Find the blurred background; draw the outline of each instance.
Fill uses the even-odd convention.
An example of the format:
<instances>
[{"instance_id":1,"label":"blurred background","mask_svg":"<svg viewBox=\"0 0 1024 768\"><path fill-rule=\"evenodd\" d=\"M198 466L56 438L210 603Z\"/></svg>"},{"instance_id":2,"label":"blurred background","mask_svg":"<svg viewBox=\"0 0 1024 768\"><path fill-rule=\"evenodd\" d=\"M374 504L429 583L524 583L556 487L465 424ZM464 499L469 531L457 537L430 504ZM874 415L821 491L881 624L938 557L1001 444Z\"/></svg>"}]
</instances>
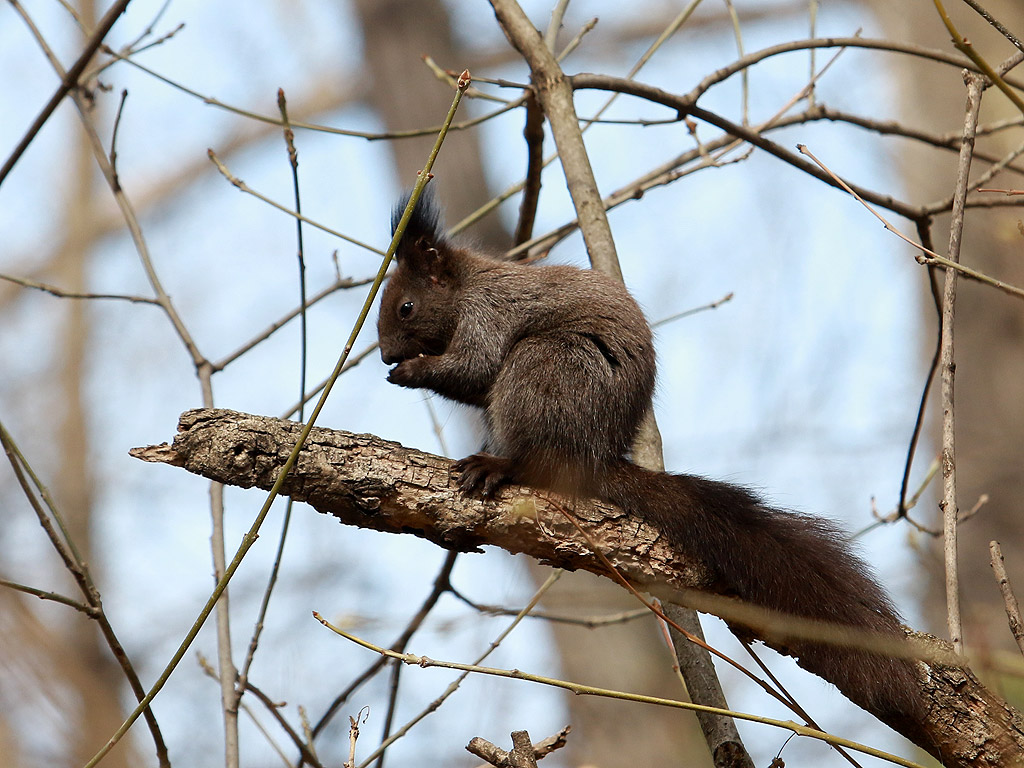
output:
<instances>
[{"instance_id":1,"label":"blurred background","mask_svg":"<svg viewBox=\"0 0 1024 768\"><path fill-rule=\"evenodd\" d=\"M290 119L346 131L295 128L303 214L365 244L387 247L391 206L422 165L434 137L388 138L393 132L439 125L451 101L452 88L427 65L522 83L530 76L485 3L462 0L380 0L223 3L134 1L106 40L124 59L100 52L81 100L135 212L156 273L201 357L227 364L211 378L216 406L282 416L298 401L302 358L298 320L264 336L300 304L295 219L229 184L207 157L208 147L249 187L291 209L295 191L276 100L283 88ZM906 523L871 527L895 507L937 327L927 276L910 247L886 231L854 200L758 150L740 146L719 165L685 161L674 179L609 214L626 282L653 323L732 295L720 307L657 325L659 375L656 405L667 467L757 487L778 505L834 516L859 537L860 545L912 625L946 635L941 552L933 537ZM171 439L179 413L204 402L192 357L162 308L123 297L153 297L153 289L71 101L64 100L0 189L0 420L51 493L102 595L105 612L147 689L176 648L212 589L210 486L201 478L129 458L128 449ZM357 531L297 504L250 678L301 733L300 706L320 729L315 745L325 765L348 755L348 717L368 705L356 761L378 745L388 700L388 674L375 677L323 721L331 703L374 658L321 628L312 610L376 643L392 643L430 590L446 553L419 539ZM1024 482L1024 309L1018 299L964 280L958 300L956 351L959 507L990 499L962 530L960 557L967 641L983 679L1019 702L1021 673L988 563L987 541L1002 539L1012 577L1024 585L1020 506ZM0 588L0 766L84 764L119 726L136 701L93 622L65 605ZM510 730L528 728L535 741L573 722L570 747L544 764L603 765L710 764L691 715L617 703L586 701L527 684L470 677L456 695L387 751L391 765L475 765L463 747L475 735L507 747ZM678 94L746 52L812 36L885 38L955 53L931 3L706 0L652 55L636 78ZM939 137L959 136L965 95L958 67L882 51L848 48L815 83L814 104ZM682 696L656 624L647 618L598 630L526 620L487 662L627 690ZM788 149L801 142L846 179L917 206L940 202L952 194L957 151L822 118L771 132ZM423 392L391 387L375 351L341 377L318 423L457 457L476 450L480 435L471 415ZM0 7L0 65L7 95L0 119L0 155L7 156L60 82L38 39L68 68L105 6L41 2ZM707 124L670 122L671 111L622 96L585 135L602 194L607 195L721 135ZM522 108L450 133L434 171L436 191L453 225L522 179L526 165ZM562 63L566 71L626 75L686 6L679 1L570 3L556 51L598 19ZM174 764L223 765L224 735L218 682L204 674L198 654L216 665L217 641L212 618L153 706ZM837 52L825 48L771 57L709 90L700 105L756 126L785 106ZM67 595L78 594L6 462L0 470L0 578ZM911 757L915 749L790 662L766 650L761 654L825 729ZM548 570L499 551L459 556L450 580L473 601L517 609L527 601ZM969 209L963 260L1010 283L1024 284L1024 236L1018 208ZM433 658L468 660L485 649L510 618L485 615L445 594L409 647ZM280 536L284 506L279 500L229 589L233 658L242 664ZM331 371L367 293L363 285L333 291L308 311L308 379L318 383ZM303 250L309 296L346 277L361 284L380 264L372 251L306 225ZM241 765L294 764L298 753L265 707L248 694L240 721ZM595 617L636 606L595 579L566 577L541 604L548 612ZM1021 116L992 92L983 104L981 151L994 161L1022 145ZM440 670L405 670L394 723L402 724L438 696L453 676ZM544 173L536 235L575 218L561 171L555 162ZM964 4L949 1L955 21L989 61L1003 61L1014 49ZM520 198L516 195L465 230L483 248L508 248ZM264 493L228 488L224 533L229 558L264 500ZM733 708L783 718L790 715L729 670L721 672ZM156 765L152 742L141 720L103 765ZM767 765L787 739L779 730L739 725L757 765ZM820 742L794 741L781 754L791 764L838 765L842 759ZM908 485L917 490L937 452L935 421L929 418ZM1024 10L1012 0L991 0L985 6L1008 27L1024 34ZM704 619L710 642L741 661L746 656L718 619ZM587 265L578 232L556 245L550 261ZM457 122L492 115L503 103L480 97L464 100ZM921 526L936 527L936 482L910 514ZM579 92L576 111L585 118L603 109L607 94ZM1012 162L989 186L1020 189L1023 166ZM536 26L547 29L552 5L523 2ZM476 82L479 93L509 102L522 91ZM944 254L949 218L940 211L931 230ZM90 298L58 297L30 286L40 283ZM357 352L374 342L372 326L359 337ZM889 216L912 237L913 225Z\"/></svg>"}]
</instances>

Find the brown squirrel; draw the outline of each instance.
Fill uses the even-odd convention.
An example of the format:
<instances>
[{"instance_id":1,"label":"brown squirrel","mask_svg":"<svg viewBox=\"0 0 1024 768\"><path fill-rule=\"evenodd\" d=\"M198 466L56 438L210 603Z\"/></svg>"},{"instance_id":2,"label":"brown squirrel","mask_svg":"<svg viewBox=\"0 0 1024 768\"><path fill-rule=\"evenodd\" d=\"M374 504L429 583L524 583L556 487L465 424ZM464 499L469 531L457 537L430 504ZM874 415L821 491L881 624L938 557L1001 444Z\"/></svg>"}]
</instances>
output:
<instances>
[{"instance_id":1,"label":"brown squirrel","mask_svg":"<svg viewBox=\"0 0 1024 768\"><path fill-rule=\"evenodd\" d=\"M656 358L650 328L637 304L622 284L597 272L566 266L534 266L491 258L446 238L434 200L426 194L418 204L395 254L398 266L382 294L378 330L382 360L393 366L387 380L403 387L430 389L446 398L483 409L488 435L483 451L455 463L462 490L492 495L503 483L515 482L608 501L659 529L682 557L705 564L721 591L767 609L903 639L900 617L863 562L851 552L843 534L827 520L772 508L747 489L697 476L648 471L627 458L643 418L652 405ZM834 683L853 700L884 719L915 719L920 707L918 676L912 661L810 641L795 641L789 646L804 667ZM393 209L393 232L409 196Z\"/></svg>"}]
</instances>

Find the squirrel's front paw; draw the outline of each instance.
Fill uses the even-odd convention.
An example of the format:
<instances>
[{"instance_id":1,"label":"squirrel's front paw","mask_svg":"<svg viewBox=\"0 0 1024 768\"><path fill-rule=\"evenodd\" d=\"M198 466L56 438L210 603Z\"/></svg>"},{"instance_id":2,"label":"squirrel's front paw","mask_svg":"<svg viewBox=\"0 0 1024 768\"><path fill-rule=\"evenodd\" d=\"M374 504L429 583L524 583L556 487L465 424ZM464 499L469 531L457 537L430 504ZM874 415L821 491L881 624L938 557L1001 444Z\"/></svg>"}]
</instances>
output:
<instances>
[{"instance_id":1,"label":"squirrel's front paw","mask_svg":"<svg viewBox=\"0 0 1024 768\"><path fill-rule=\"evenodd\" d=\"M423 368L425 359L423 355L402 361L390 370L387 378L390 383L405 387L416 388L420 386L419 381Z\"/></svg>"},{"instance_id":2,"label":"squirrel's front paw","mask_svg":"<svg viewBox=\"0 0 1024 768\"><path fill-rule=\"evenodd\" d=\"M453 468L460 475L459 484L464 493L470 494L478 489L484 497L492 497L503 484L514 479L511 463L508 459L490 454L481 452L455 462Z\"/></svg>"}]
</instances>

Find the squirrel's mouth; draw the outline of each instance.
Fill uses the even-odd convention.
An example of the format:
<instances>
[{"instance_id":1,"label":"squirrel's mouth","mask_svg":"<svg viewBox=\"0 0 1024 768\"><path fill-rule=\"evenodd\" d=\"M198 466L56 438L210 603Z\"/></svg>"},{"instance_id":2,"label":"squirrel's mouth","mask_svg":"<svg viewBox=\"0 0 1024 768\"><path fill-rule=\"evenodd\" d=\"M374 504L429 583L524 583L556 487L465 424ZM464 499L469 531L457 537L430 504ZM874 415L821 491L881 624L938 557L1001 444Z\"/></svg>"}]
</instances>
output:
<instances>
[{"instance_id":1,"label":"squirrel's mouth","mask_svg":"<svg viewBox=\"0 0 1024 768\"><path fill-rule=\"evenodd\" d=\"M417 343L412 350L408 349L387 350L382 347L380 351L382 360L386 365L398 364L413 359L428 356L439 356L445 353L448 343L439 339L425 342Z\"/></svg>"},{"instance_id":2,"label":"squirrel's mouth","mask_svg":"<svg viewBox=\"0 0 1024 768\"><path fill-rule=\"evenodd\" d=\"M423 352L410 354L387 353L385 350L381 349L381 357L383 362L388 365L396 365L413 358L425 356Z\"/></svg>"},{"instance_id":3,"label":"squirrel's mouth","mask_svg":"<svg viewBox=\"0 0 1024 768\"><path fill-rule=\"evenodd\" d=\"M425 357L427 353L423 352L400 358L392 357L383 361L388 364L394 363L388 372L393 371L403 362L413 359Z\"/></svg>"}]
</instances>

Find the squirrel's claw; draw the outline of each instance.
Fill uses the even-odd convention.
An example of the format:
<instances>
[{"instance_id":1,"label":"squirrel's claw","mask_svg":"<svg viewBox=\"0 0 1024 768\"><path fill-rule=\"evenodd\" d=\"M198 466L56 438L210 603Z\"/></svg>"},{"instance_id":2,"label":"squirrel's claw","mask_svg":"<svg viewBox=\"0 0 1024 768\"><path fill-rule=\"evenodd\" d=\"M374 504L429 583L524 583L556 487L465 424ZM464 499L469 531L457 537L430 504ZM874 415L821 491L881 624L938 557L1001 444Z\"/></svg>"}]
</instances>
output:
<instances>
[{"instance_id":1,"label":"squirrel's claw","mask_svg":"<svg viewBox=\"0 0 1024 768\"><path fill-rule=\"evenodd\" d=\"M459 485L464 493L468 494L478 491L486 498L492 498L502 485L513 479L512 465L509 459L482 452L467 457L456 462L453 466L454 471L459 474Z\"/></svg>"}]
</instances>

